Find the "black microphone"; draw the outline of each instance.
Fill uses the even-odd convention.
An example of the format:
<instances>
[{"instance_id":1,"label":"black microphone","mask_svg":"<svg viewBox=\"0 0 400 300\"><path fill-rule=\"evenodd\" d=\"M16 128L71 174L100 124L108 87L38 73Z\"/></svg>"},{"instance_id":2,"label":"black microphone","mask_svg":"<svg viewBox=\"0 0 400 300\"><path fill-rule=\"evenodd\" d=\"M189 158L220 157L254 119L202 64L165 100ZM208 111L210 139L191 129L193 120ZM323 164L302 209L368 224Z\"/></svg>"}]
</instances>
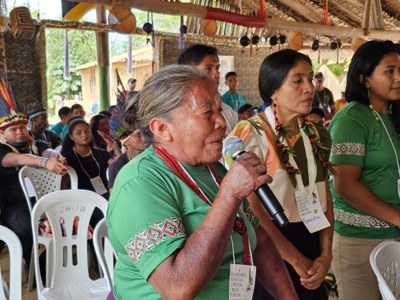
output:
<instances>
[{"instance_id":1,"label":"black microphone","mask_svg":"<svg viewBox=\"0 0 400 300\"><path fill-rule=\"evenodd\" d=\"M278 226L283 227L289 223L289 222L280 203L277 199L268 185L264 184L257 189L255 191L262 204L267 211L271 218L273 218ZM227 155L234 160L238 158L242 154L246 152L245 147L243 143L239 138L235 136L231 136L224 140L223 145L223 152Z\"/></svg>"}]
</instances>

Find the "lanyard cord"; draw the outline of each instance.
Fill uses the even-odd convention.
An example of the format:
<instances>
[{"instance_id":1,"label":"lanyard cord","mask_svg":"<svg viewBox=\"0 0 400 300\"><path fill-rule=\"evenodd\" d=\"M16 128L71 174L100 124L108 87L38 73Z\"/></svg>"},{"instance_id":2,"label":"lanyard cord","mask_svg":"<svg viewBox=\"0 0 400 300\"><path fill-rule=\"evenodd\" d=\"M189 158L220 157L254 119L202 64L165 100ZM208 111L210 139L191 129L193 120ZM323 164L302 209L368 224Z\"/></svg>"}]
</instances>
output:
<instances>
[{"instance_id":1,"label":"lanyard cord","mask_svg":"<svg viewBox=\"0 0 400 300\"><path fill-rule=\"evenodd\" d=\"M200 188L187 172L182 166L178 160L165 149L154 145L155 151L158 156L164 161L179 178L190 188L206 203L211 206L212 203L201 190ZM248 236L246 227L243 219L239 216L235 219L234 226L234 230L242 236L243 242L243 263L249 266L252 262L252 258L250 248L250 244ZM215 171L211 166L212 165L207 165L212 176L219 188L221 181Z\"/></svg>"},{"instance_id":2,"label":"lanyard cord","mask_svg":"<svg viewBox=\"0 0 400 300\"><path fill-rule=\"evenodd\" d=\"M377 113L375 109L373 109L376 114L380 120L385 130L390 142L394 152L396 159L396 160L399 176L400 179L400 168L398 155L395 147L391 137L388 130L379 113Z\"/></svg>"},{"instance_id":3,"label":"lanyard cord","mask_svg":"<svg viewBox=\"0 0 400 300\"><path fill-rule=\"evenodd\" d=\"M73 151L82 169L89 179L93 179L92 178L87 172L83 166L77 154L75 149L73 149ZM99 174L98 177L100 177L100 168L99 164L94 156L93 155L91 150L90 152L90 156L92 157L96 164L97 165Z\"/></svg>"}]
</instances>

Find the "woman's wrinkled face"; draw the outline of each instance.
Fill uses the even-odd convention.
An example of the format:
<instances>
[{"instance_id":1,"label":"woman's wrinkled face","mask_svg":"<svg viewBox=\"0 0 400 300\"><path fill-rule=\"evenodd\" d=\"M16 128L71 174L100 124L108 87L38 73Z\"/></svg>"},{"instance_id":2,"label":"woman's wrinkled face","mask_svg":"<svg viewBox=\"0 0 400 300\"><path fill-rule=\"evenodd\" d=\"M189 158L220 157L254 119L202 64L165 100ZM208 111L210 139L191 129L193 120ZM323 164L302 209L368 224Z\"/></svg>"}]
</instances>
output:
<instances>
[{"instance_id":1,"label":"woman's wrinkled face","mask_svg":"<svg viewBox=\"0 0 400 300\"><path fill-rule=\"evenodd\" d=\"M313 71L311 66L307 61L299 60L290 70L284 80L280 88L275 91L271 98L273 99L280 114L297 115L307 114L311 111L314 93L313 76Z\"/></svg>"},{"instance_id":2,"label":"woman's wrinkled face","mask_svg":"<svg viewBox=\"0 0 400 300\"><path fill-rule=\"evenodd\" d=\"M89 145L92 139L92 134L91 136L90 128L88 124L81 123L76 125L73 130L71 134L70 132L70 137L74 144L78 146L84 146Z\"/></svg>"},{"instance_id":3,"label":"woman's wrinkled face","mask_svg":"<svg viewBox=\"0 0 400 300\"><path fill-rule=\"evenodd\" d=\"M225 120L221 112L221 98L215 84L207 80L201 80L191 83L192 86L186 95L182 105L173 111L170 118L167 122L170 129L173 147L179 151L174 152L178 160L193 166L215 162L221 158L222 152L222 143L226 128Z\"/></svg>"},{"instance_id":4,"label":"woman's wrinkled face","mask_svg":"<svg viewBox=\"0 0 400 300\"><path fill-rule=\"evenodd\" d=\"M400 99L400 54L393 53L384 56L381 61L376 67L371 75L367 77L365 83L370 92L371 100L376 101L392 101Z\"/></svg>"}]
</instances>

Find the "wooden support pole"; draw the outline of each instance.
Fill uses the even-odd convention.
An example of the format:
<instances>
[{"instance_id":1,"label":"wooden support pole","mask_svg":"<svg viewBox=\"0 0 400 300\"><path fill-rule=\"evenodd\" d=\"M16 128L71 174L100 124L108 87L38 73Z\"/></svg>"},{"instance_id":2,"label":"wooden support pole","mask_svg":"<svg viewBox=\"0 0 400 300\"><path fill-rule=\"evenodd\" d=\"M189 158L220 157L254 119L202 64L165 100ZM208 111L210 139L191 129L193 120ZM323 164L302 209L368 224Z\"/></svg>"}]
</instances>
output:
<instances>
[{"instance_id":1,"label":"wooden support pole","mask_svg":"<svg viewBox=\"0 0 400 300\"><path fill-rule=\"evenodd\" d=\"M110 76L109 71L110 63L108 45L109 47L108 38L108 32L96 32L97 59L98 63L99 89L99 98L100 110L107 110L110 104L110 98L109 85L110 87L109 76ZM106 23L105 6L97 6L96 8L97 18L98 23Z\"/></svg>"}]
</instances>

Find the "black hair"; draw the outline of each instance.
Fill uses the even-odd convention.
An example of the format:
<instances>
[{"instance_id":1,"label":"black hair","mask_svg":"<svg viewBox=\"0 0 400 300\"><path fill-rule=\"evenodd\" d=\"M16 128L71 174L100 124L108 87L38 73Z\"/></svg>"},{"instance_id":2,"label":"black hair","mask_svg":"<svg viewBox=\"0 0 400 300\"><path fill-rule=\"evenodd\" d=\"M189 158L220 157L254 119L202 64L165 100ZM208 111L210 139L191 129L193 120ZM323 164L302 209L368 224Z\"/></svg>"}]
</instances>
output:
<instances>
[{"instance_id":1,"label":"black hair","mask_svg":"<svg viewBox=\"0 0 400 300\"><path fill-rule=\"evenodd\" d=\"M237 76L237 73L233 71L229 71L231 72L227 72L225 75L225 81L227 81L229 77L233 76Z\"/></svg>"},{"instance_id":2,"label":"black hair","mask_svg":"<svg viewBox=\"0 0 400 300\"><path fill-rule=\"evenodd\" d=\"M83 109L83 106L80 104L76 103L72 105L71 108L71 113L76 109Z\"/></svg>"},{"instance_id":3,"label":"black hair","mask_svg":"<svg viewBox=\"0 0 400 300\"><path fill-rule=\"evenodd\" d=\"M66 134L63 140L62 147L62 153L68 152L69 151L73 148L75 144L73 140L70 137L70 136L74 130L77 125L84 124L88 126L90 125L81 117L76 117L69 121L68 126L69 124L69 129L68 134ZM93 140L91 140L89 144L92 149L93 146Z\"/></svg>"},{"instance_id":4,"label":"black hair","mask_svg":"<svg viewBox=\"0 0 400 300\"><path fill-rule=\"evenodd\" d=\"M106 147L102 146L106 144L105 143L103 139L98 133L99 124L100 120L105 119L109 120L109 118L103 114L99 114L94 116L90 119L90 129L93 139L94 145L99 148L103 149Z\"/></svg>"},{"instance_id":5,"label":"black hair","mask_svg":"<svg viewBox=\"0 0 400 300\"><path fill-rule=\"evenodd\" d=\"M259 92L261 97L266 105L269 106L272 102L271 96L273 95L276 90L280 88L290 70L300 61L306 61L312 66L310 58L306 55L296 51L289 49L284 49L271 54L265 58L261 65L259 73Z\"/></svg>"},{"instance_id":6,"label":"black hair","mask_svg":"<svg viewBox=\"0 0 400 300\"><path fill-rule=\"evenodd\" d=\"M365 82L365 77L370 76L385 56L391 54L400 54L400 45L388 40L382 41L374 40L365 43L359 47L353 56L349 68L347 76L346 87L344 94L345 99L349 102L356 101L365 105L369 105L370 101L367 88ZM400 101L392 101L392 112L391 119L395 126L396 132L400 135Z\"/></svg>"},{"instance_id":7,"label":"black hair","mask_svg":"<svg viewBox=\"0 0 400 300\"><path fill-rule=\"evenodd\" d=\"M60 119L64 116L66 116L71 112L71 108L70 108L66 106L62 107L58 110L58 115Z\"/></svg>"},{"instance_id":8,"label":"black hair","mask_svg":"<svg viewBox=\"0 0 400 300\"><path fill-rule=\"evenodd\" d=\"M196 66L200 64L203 60L205 56L212 55L217 57L218 59L218 53L217 48L210 46L202 44L195 44L191 45L180 54L177 60L177 64L186 65L191 65Z\"/></svg>"},{"instance_id":9,"label":"black hair","mask_svg":"<svg viewBox=\"0 0 400 300\"><path fill-rule=\"evenodd\" d=\"M99 115L103 115L109 118L111 118L112 114L111 112L107 110L102 110L104 111L101 111L97 114Z\"/></svg>"},{"instance_id":10,"label":"black hair","mask_svg":"<svg viewBox=\"0 0 400 300\"><path fill-rule=\"evenodd\" d=\"M316 114L322 117L323 118L325 118L325 114L323 110L321 108L317 107L313 107L310 112L309 114Z\"/></svg>"}]
</instances>

